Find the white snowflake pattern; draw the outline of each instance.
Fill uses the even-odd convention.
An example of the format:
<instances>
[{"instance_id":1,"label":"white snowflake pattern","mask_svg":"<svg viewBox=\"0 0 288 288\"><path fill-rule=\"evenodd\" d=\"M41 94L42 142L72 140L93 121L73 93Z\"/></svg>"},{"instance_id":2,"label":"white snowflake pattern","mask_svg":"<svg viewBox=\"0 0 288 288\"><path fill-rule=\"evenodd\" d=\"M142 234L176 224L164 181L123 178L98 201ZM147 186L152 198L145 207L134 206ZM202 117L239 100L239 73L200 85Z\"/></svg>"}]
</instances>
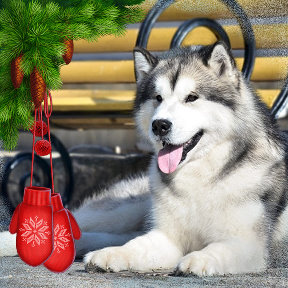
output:
<instances>
[{"instance_id":1,"label":"white snowflake pattern","mask_svg":"<svg viewBox=\"0 0 288 288\"><path fill-rule=\"evenodd\" d=\"M69 243L70 241L69 237L72 235L69 233L67 233L67 230L64 225L61 225L61 227L58 223L54 229L54 251L56 248L57 252L58 253L59 253L67 247L69 247Z\"/></svg>"},{"instance_id":2,"label":"white snowflake pattern","mask_svg":"<svg viewBox=\"0 0 288 288\"><path fill-rule=\"evenodd\" d=\"M49 227L46 222L42 219L38 221L39 216L35 216L34 220L30 217L29 219L25 219L24 222L19 230L19 231L23 232L25 232L21 234L22 240L29 244L31 243L31 246L34 247L37 245L40 246L41 244L45 244L45 240L47 240L49 235L50 235Z\"/></svg>"}]
</instances>

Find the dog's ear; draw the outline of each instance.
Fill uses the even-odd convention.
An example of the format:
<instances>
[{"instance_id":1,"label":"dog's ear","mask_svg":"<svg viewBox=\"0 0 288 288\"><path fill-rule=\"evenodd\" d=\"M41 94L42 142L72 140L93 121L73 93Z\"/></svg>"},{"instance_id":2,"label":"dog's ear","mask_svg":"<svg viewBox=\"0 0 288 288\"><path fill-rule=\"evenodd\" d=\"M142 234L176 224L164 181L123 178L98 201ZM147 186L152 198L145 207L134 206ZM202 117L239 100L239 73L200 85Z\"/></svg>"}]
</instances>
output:
<instances>
[{"instance_id":1,"label":"dog's ear","mask_svg":"<svg viewBox=\"0 0 288 288\"><path fill-rule=\"evenodd\" d=\"M153 56L150 52L145 49L140 47L136 47L133 52L134 58L135 75L136 79L137 82L141 81L141 80L145 74L146 75L152 68L156 66L158 62L157 58Z\"/></svg>"},{"instance_id":2,"label":"dog's ear","mask_svg":"<svg viewBox=\"0 0 288 288\"><path fill-rule=\"evenodd\" d=\"M236 66L235 61L232 55L230 50L227 46L223 41L217 41L212 47L211 53L209 58L208 61L208 65L220 76L224 75L225 74L230 77L235 74L235 68Z\"/></svg>"}]
</instances>

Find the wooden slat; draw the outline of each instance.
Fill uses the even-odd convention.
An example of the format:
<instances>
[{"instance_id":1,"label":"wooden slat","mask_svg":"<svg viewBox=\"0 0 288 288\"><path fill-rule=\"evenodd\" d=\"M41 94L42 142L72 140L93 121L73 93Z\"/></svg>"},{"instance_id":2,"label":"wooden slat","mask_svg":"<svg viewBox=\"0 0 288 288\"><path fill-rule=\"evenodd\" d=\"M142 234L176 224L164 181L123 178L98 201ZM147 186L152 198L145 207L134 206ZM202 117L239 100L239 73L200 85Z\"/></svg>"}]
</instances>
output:
<instances>
[{"instance_id":1,"label":"wooden slat","mask_svg":"<svg viewBox=\"0 0 288 288\"><path fill-rule=\"evenodd\" d=\"M133 109L133 103L135 95L135 90L58 90L53 92L53 110L58 112L69 111L125 111ZM271 107L276 98L279 93L279 90L267 90L262 89L257 91L262 100L270 107Z\"/></svg>"},{"instance_id":2,"label":"wooden slat","mask_svg":"<svg viewBox=\"0 0 288 288\"><path fill-rule=\"evenodd\" d=\"M107 117L87 118L72 118L74 117L68 118L58 118L53 117L53 120L51 117L51 123L55 125L59 126L59 128L64 127L62 128L83 129L89 129L96 128L101 129L108 128L112 129L123 128L134 128L135 124L133 119L132 117L126 118L116 118L118 117L112 118Z\"/></svg>"},{"instance_id":3,"label":"wooden slat","mask_svg":"<svg viewBox=\"0 0 288 288\"><path fill-rule=\"evenodd\" d=\"M115 52L129 52L134 49L138 33L138 29L129 29L125 35L121 37L107 36L102 37L96 42L90 42L83 40L75 41L74 46L74 52L79 53ZM256 44L256 48L288 48L288 24L287 24L254 25L253 28L255 34ZM157 51L168 50L173 36L177 29L177 27L172 27L168 28L156 28L152 29L147 48L153 51ZM198 27L187 35L182 45L207 45L212 44L216 41L216 37L208 28L202 27ZM244 49L244 43L240 26L236 25L230 25L228 26L223 26L229 37L233 49Z\"/></svg>"},{"instance_id":4,"label":"wooden slat","mask_svg":"<svg viewBox=\"0 0 288 288\"><path fill-rule=\"evenodd\" d=\"M133 102L135 94L135 91L131 90L78 90L59 90L53 91L53 110L58 111L124 111L131 110L133 106Z\"/></svg>"},{"instance_id":5,"label":"wooden slat","mask_svg":"<svg viewBox=\"0 0 288 288\"><path fill-rule=\"evenodd\" d=\"M173 4L160 16L159 20L165 21L178 20L185 20L190 19L196 17L207 17L215 19L228 18L235 18L233 14L226 7L220 0L176 0L174 4ZM241 5L249 17L261 17L284 16L288 16L288 4L287 0L269 0L265 1L261 0L238 0L237 2ZM155 4L156 0L146 0L141 6L148 12L151 7Z\"/></svg>"},{"instance_id":6,"label":"wooden slat","mask_svg":"<svg viewBox=\"0 0 288 288\"><path fill-rule=\"evenodd\" d=\"M126 61L87 61L83 62L77 61L72 61L69 65L61 67L61 78L64 83L107 83L111 82L120 83L128 83L135 82L133 67L133 61Z\"/></svg>"},{"instance_id":7,"label":"wooden slat","mask_svg":"<svg viewBox=\"0 0 288 288\"><path fill-rule=\"evenodd\" d=\"M69 65L61 67L61 77L64 83L130 83L135 82L134 69L132 60L125 60L121 61L72 61ZM256 81L270 81L283 79L287 75L288 69L288 57L257 57L251 80ZM243 64L243 58L237 58L236 61L239 69Z\"/></svg>"},{"instance_id":8,"label":"wooden slat","mask_svg":"<svg viewBox=\"0 0 288 288\"><path fill-rule=\"evenodd\" d=\"M253 81L268 81L281 80L285 78L288 72L288 58L286 57L257 57L255 61L255 67L254 67L251 79ZM243 58L236 58L236 62L239 69L243 66Z\"/></svg>"},{"instance_id":9,"label":"wooden slat","mask_svg":"<svg viewBox=\"0 0 288 288\"><path fill-rule=\"evenodd\" d=\"M260 89L256 91L262 101L270 108L271 108L273 104L280 92L280 90L274 89L268 90L270 89Z\"/></svg>"}]
</instances>

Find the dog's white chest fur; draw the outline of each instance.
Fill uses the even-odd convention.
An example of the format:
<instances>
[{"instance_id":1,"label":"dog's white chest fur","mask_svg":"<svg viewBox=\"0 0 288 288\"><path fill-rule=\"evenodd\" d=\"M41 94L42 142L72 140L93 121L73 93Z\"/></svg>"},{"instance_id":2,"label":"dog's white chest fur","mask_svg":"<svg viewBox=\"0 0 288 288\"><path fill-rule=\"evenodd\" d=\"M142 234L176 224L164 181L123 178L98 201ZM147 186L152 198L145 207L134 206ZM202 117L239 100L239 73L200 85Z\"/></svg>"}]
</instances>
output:
<instances>
[{"instance_id":1,"label":"dog's white chest fur","mask_svg":"<svg viewBox=\"0 0 288 288\"><path fill-rule=\"evenodd\" d=\"M214 154L220 155L218 152L223 151L223 147L219 147L219 151L214 151L211 156L215 162L211 164L209 155L205 160L188 164L178 170L175 176L169 180L169 175L161 178L155 162L151 167L150 175L152 191L154 199L153 217L155 226L169 235L170 238L177 243L181 243L181 248L184 254L202 249L210 243L224 239L229 235L235 235L235 237L248 231L260 229L262 220L264 223L264 207L261 202L254 202L247 199L247 194L250 189L259 182L264 175L266 169L260 170L254 174L251 180L245 183L237 178L241 177L241 173L233 174L218 182L213 180L216 176L218 171L213 167L220 166L218 162L222 162L226 154L221 154L217 159ZM247 175L242 175L246 180L249 173L253 171L253 167L245 167L242 172ZM231 183L243 182L239 187L235 184L232 192Z\"/></svg>"}]
</instances>

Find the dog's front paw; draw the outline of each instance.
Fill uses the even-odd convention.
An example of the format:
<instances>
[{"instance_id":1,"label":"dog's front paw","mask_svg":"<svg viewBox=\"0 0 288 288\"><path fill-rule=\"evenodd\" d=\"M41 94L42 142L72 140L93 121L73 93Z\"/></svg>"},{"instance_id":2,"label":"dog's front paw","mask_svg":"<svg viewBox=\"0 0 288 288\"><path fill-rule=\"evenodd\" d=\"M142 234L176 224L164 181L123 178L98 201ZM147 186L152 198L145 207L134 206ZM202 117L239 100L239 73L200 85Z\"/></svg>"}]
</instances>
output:
<instances>
[{"instance_id":1,"label":"dog's front paw","mask_svg":"<svg viewBox=\"0 0 288 288\"><path fill-rule=\"evenodd\" d=\"M121 247L108 247L110 248L106 248L96 251L90 252L84 256L84 262L86 270L94 270L98 272L117 272L129 270L129 257L128 259L129 254L125 253L125 250Z\"/></svg>"},{"instance_id":2,"label":"dog's front paw","mask_svg":"<svg viewBox=\"0 0 288 288\"><path fill-rule=\"evenodd\" d=\"M190 274L194 274L200 276L224 275L221 265L218 262L216 258L204 252L198 251L189 254L183 257L180 261L176 268L174 273L178 276Z\"/></svg>"}]
</instances>

